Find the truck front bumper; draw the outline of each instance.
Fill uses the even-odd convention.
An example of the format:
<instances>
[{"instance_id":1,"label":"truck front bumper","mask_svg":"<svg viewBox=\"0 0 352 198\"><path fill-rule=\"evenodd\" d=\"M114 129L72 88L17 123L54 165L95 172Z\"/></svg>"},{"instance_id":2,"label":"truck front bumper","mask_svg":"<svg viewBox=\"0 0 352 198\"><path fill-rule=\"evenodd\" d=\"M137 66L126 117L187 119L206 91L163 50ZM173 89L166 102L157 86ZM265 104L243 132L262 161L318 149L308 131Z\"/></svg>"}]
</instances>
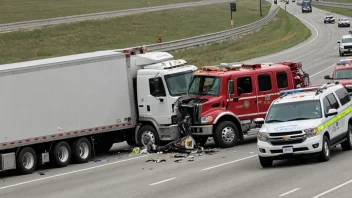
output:
<instances>
[{"instance_id":1,"label":"truck front bumper","mask_svg":"<svg viewBox=\"0 0 352 198\"><path fill-rule=\"evenodd\" d=\"M309 155L307 156L318 154L321 152L322 148L322 140L320 136L316 136L316 137L307 138L304 142L296 144L285 145L275 146L267 142L264 142L259 140L257 141L257 145L259 150L259 154L258 155L262 157L269 157L273 159L283 159L294 158ZM285 147L293 147L293 152L291 153L283 153L283 148Z\"/></svg>"},{"instance_id":2,"label":"truck front bumper","mask_svg":"<svg viewBox=\"0 0 352 198\"><path fill-rule=\"evenodd\" d=\"M341 49L339 50L343 53L352 53L352 48L350 49L339 48Z\"/></svg>"},{"instance_id":3,"label":"truck front bumper","mask_svg":"<svg viewBox=\"0 0 352 198\"><path fill-rule=\"evenodd\" d=\"M196 136L207 135L212 135L213 133L213 125L195 125L190 127L191 129L192 135Z\"/></svg>"}]
</instances>

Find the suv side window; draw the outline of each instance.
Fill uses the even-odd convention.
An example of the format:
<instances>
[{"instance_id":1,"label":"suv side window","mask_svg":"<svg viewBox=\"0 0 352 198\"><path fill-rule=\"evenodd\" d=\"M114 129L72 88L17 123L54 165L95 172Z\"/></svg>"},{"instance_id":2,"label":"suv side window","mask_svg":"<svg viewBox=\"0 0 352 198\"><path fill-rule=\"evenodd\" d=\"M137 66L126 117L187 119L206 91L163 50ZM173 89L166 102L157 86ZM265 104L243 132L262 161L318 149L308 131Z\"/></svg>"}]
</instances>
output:
<instances>
[{"instance_id":1,"label":"suv side window","mask_svg":"<svg viewBox=\"0 0 352 198\"><path fill-rule=\"evenodd\" d=\"M251 93L253 92L252 87L252 80L250 76L246 76L248 77L239 77L237 80L237 87L238 89L242 89L242 94L246 94Z\"/></svg>"},{"instance_id":2,"label":"suv side window","mask_svg":"<svg viewBox=\"0 0 352 198\"><path fill-rule=\"evenodd\" d=\"M327 95L327 99L328 99L331 105L331 108L338 109L339 107L339 105L335 96L331 93L332 94Z\"/></svg>"},{"instance_id":3,"label":"suv side window","mask_svg":"<svg viewBox=\"0 0 352 198\"><path fill-rule=\"evenodd\" d=\"M324 97L323 102L324 112L327 113L331 106L327 98L328 97Z\"/></svg>"},{"instance_id":4,"label":"suv side window","mask_svg":"<svg viewBox=\"0 0 352 198\"><path fill-rule=\"evenodd\" d=\"M159 77L157 78L153 78L149 79L149 81L150 95L151 95L155 97L166 96L166 94L162 79L163 78Z\"/></svg>"},{"instance_id":5,"label":"suv side window","mask_svg":"<svg viewBox=\"0 0 352 198\"><path fill-rule=\"evenodd\" d=\"M349 102L350 102L351 99L346 89L344 88L340 88L342 89L338 89L336 92L336 94L338 97L342 106Z\"/></svg>"},{"instance_id":6,"label":"suv side window","mask_svg":"<svg viewBox=\"0 0 352 198\"><path fill-rule=\"evenodd\" d=\"M260 74L262 75L258 75L258 83L259 91L263 92L266 91L270 91L272 88L271 78L270 74Z\"/></svg>"},{"instance_id":7,"label":"suv side window","mask_svg":"<svg viewBox=\"0 0 352 198\"><path fill-rule=\"evenodd\" d=\"M282 72L277 72L276 75L277 85L279 89L286 88L288 88L288 79L286 71L280 71Z\"/></svg>"}]
</instances>

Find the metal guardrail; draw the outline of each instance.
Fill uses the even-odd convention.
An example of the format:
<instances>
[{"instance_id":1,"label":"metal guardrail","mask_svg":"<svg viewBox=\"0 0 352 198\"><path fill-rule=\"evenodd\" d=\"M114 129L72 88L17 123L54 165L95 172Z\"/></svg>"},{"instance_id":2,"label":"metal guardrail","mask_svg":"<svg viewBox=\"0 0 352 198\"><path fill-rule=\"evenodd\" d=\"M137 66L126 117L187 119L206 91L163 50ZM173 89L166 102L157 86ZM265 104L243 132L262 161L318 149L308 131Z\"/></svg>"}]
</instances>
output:
<instances>
[{"instance_id":1,"label":"metal guardrail","mask_svg":"<svg viewBox=\"0 0 352 198\"><path fill-rule=\"evenodd\" d=\"M150 51L170 51L180 49L197 46L204 44L211 43L216 41L220 41L226 39L237 36L252 32L261 28L271 21L277 14L280 8L273 3L269 12L265 17L258 21L239 27L228 30L223 31L204 35L194 37L178 40L156 44L146 45L144 46ZM264 2L269 4L269 2Z\"/></svg>"},{"instance_id":2,"label":"metal guardrail","mask_svg":"<svg viewBox=\"0 0 352 198\"><path fill-rule=\"evenodd\" d=\"M61 17L45 19L27 21L10 23L4 24L0 24L0 32L16 31L17 30L29 28L37 28L50 25L54 25L66 23L76 22L88 20L107 18L135 14L164 10L171 9L187 7L200 6L229 2L235 0L203 0L201 1L185 3L171 4L169 5L155 6L143 8L130 9L126 10L121 10L105 12L87 14L70 16Z\"/></svg>"},{"instance_id":3,"label":"metal guardrail","mask_svg":"<svg viewBox=\"0 0 352 198\"><path fill-rule=\"evenodd\" d=\"M332 7L341 8L352 9L352 3L344 3L330 2L314 1L312 1L313 6L314 5L318 5Z\"/></svg>"}]
</instances>

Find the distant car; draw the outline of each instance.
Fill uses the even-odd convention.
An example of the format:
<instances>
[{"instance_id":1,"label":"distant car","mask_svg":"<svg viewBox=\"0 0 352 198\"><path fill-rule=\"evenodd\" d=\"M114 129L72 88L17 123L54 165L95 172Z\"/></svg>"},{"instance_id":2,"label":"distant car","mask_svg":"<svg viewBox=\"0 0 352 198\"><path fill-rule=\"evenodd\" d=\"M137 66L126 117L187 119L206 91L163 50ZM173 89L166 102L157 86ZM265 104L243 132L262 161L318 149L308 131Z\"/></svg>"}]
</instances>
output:
<instances>
[{"instance_id":1,"label":"distant car","mask_svg":"<svg viewBox=\"0 0 352 198\"><path fill-rule=\"evenodd\" d=\"M347 18L340 18L338 21L338 27L350 27L350 20Z\"/></svg>"},{"instance_id":2,"label":"distant car","mask_svg":"<svg viewBox=\"0 0 352 198\"><path fill-rule=\"evenodd\" d=\"M350 34L352 35L352 30L350 30L349 33Z\"/></svg>"},{"instance_id":3,"label":"distant car","mask_svg":"<svg viewBox=\"0 0 352 198\"><path fill-rule=\"evenodd\" d=\"M342 37L340 41L338 41L339 45L339 55L342 56L343 56L348 53L352 53L352 35L346 35Z\"/></svg>"},{"instance_id":4,"label":"distant car","mask_svg":"<svg viewBox=\"0 0 352 198\"><path fill-rule=\"evenodd\" d=\"M325 16L324 21L324 23L335 23L335 19L333 15L327 15L329 16Z\"/></svg>"},{"instance_id":5,"label":"distant car","mask_svg":"<svg viewBox=\"0 0 352 198\"><path fill-rule=\"evenodd\" d=\"M295 2L295 0L292 0L292 2Z\"/></svg>"}]
</instances>

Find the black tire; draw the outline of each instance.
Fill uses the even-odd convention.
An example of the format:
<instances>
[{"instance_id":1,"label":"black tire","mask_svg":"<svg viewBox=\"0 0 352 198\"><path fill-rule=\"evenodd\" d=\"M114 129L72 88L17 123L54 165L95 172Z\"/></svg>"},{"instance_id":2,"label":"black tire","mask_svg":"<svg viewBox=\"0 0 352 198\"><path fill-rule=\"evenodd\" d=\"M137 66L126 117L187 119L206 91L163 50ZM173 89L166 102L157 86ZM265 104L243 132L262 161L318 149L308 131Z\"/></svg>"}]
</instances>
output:
<instances>
[{"instance_id":1,"label":"black tire","mask_svg":"<svg viewBox=\"0 0 352 198\"><path fill-rule=\"evenodd\" d=\"M324 134L322 145L322 151L320 153L320 157L319 155L318 159L320 162L325 162L330 160L330 142L327 136L325 135Z\"/></svg>"},{"instance_id":2,"label":"black tire","mask_svg":"<svg viewBox=\"0 0 352 198\"><path fill-rule=\"evenodd\" d=\"M195 137L193 136L194 141L195 139L196 145L203 147L207 142L208 138L208 136L201 136L197 137L199 136Z\"/></svg>"},{"instance_id":3,"label":"black tire","mask_svg":"<svg viewBox=\"0 0 352 198\"><path fill-rule=\"evenodd\" d=\"M259 160L262 167L265 168L272 167L273 163L273 160L270 158L260 157L259 155Z\"/></svg>"},{"instance_id":4,"label":"black tire","mask_svg":"<svg viewBox=\"0 0 352 198\"><path fill-rule=\"evenodd\" d=\"M229 121L223 121L216 126L214 133L214 140L217 145L222 148L228 148L233 147L237 145L239 140L239 132L237 126L233 123ZM228 139L229 140L224 140L224 138ZM227 133L228 134L223 134L223 133ZM227 130L227 132L225 131L223 130ZM230 133L232 132L233 134Z\"/></svg>"},{"instance_id":5,"label":"black tire","mask_svg":"<svg viewBox=\"0 0 352 198\"><path fill-rule=\"evenodd\" d=\"M71 149L68 143L64 141L59 141L61 142L57 142L54 147L50 153L50 158L52 159L52 163L57 167L65 167L70 163L71 157Z\"/></svg>"},{"instance_id":6,"label":"black tire","mask_svg":"<svg viewBox=\"0 0 352 198\"><path fill-rule=\"evenodd\" d=\"M80 138L75 141L74 142L71 146L73 160L77 163L84 163L88 162L91 156L92 151L92 147L90 141L86 138Z\"/></svg>"},{"instance_id":7,"label":"black tire","mask_svg":"<svg viewBox=\"0 0 352 198\"><path fill-rule=\"evenodd\" d=\"M348 127L347 136L347 140L341 143L341 146L344 151L352 150L352 126L349 122Z\"/></svg>"},{"instance_id":8,"label":"black tire","mask_svg":"<svg viewBox=\"0 0 352 198\"><path fill-rule=\"evenodd\" d=\"M144 141L145 138L150 138L151 141L156 145L160 145L160 142L158 134L154 127L153 127L149 125L145 125L140 128L137 134L137 139L138 143L137 143L139 147L145 147L147 142L146 142L147 140Z\"/></svg>"},{"instance_id":9,"label":"black tire","mask_svg":"<svg viewBox=\"0 0 352 198\"><path fill-rule=\"evenodd\" d=\"M16 157L16 162L17 172L18 170L20 174L30 174L34 172L37 166L37 157L35 151L30 147L24 147L24 148L20 150ZM24 161L25 160L27 161ZM28 161L29 160L31 161ZM27 164L24 164L25 163Z\"/></svg>"}]
</instances>

